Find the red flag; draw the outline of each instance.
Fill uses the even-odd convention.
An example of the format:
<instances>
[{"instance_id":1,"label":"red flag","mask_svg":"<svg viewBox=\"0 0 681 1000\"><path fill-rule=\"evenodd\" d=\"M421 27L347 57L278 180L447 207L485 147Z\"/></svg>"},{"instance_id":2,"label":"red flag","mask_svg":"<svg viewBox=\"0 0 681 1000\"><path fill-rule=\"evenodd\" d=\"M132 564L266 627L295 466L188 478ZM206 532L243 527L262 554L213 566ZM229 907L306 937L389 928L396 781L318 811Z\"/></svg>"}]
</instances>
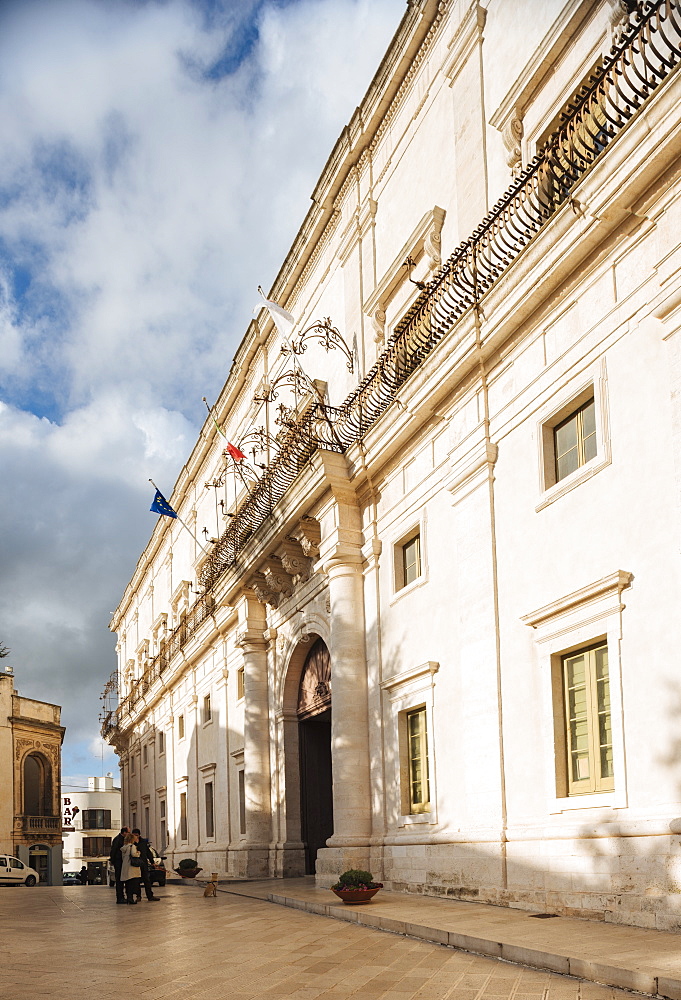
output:
<instances>
[{"instance_id":1,"label":"red flag","mask_svg":"<svg viewBox=\"0 0 681 1000\"><path fill-rule=\"evenodd\" d=\"M235 462L239 462L245 459L246 455L237 447L230 442L228 442L226 446L226 450Z\"/></svg>"}]
</instances>

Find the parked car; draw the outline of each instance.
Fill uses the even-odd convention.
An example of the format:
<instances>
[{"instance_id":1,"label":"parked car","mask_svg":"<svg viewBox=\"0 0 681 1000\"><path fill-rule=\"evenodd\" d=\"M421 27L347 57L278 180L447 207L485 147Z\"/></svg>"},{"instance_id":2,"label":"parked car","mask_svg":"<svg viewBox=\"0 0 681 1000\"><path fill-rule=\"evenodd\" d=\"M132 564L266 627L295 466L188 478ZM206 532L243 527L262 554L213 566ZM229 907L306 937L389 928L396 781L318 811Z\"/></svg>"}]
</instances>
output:
<instances>
[{"instance_id":1,"label":"parked car","mask_svg":"<svg viewBox=\"0 0 681 1000\"><path fill-rule=\"evenodd\" d=\"M80 872L63 872L63 886L72 885L81 885Z\"/></svg>"},{"instance_id":2,"label":"parked car","mask_svg":"<svg viewBox=\"0 0 681 1000\"><path fill-rule=\"evenodd\" d=\"M157 885L160 887L164 887L166 883L167 871L163 863L167 858L158 854L153 846L149 845L151 854L155 862L150 869L149 875L151 885ZM110 887L115 886L115 871L113 866L110 862L108 865L108 878Z\"/></svg>"},{"instance_id":3,"label":"parked car","mask_svg":"<svg viewBox=\"0 0 681 1000\"><path fill-rule=\"evenodd\" d=\"M0 884L20 885L35 886L39 880L39 875L37 871L27 866L22 862L16 858L6 855L0 855Z\"/></svg>"}]
</instances>

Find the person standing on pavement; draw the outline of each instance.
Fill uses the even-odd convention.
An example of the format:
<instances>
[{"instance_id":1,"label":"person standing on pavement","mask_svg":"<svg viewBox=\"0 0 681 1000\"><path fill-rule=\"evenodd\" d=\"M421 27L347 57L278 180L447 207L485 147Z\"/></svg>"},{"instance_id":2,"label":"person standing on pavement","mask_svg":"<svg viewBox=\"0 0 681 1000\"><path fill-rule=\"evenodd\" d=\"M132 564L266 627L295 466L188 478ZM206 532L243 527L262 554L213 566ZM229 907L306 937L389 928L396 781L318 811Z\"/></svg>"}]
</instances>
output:
<instances>
[{"instance_id":1,"label":"person standing on pavement","mask_svg":"<svg viewBox=\"0 0 681 1000\"><path fill-rule=\"evenodd\" d=\"M81 869L78 876L80 881L82 885L87 885L89 881L88 876L88 868L84 865Z\"/></svg>"},{"instance_id":2,"label":"person standing on pavement","mask_svg":"<svg viewBox=\"0 0 681 1000\"><path fill-rule=\"evenodd\" d=\"M121 848L121 881L125 888L125 902L130 905L138 903L136 897L140 892L139 884L141 867L141 856L136 844L136 836L131 833L127 833L124 838L124 842Z\"/></svg>"},{"instance_id":3,"label":"person standing on pavement","mask_svg":"<svg viewBox=\"0 0 681 1000\"><path fill-rule=\"evenodd\" d=\"M138 828L134 828L131 833L137 837L137 845L141 858L140 876L141 882L144 886L146 897L148 901L159 901L161 897L155 896L153 890L150 879L150 871L154 861L153 857L150 850L149 841L141 836L141 832ZM141 889L138 896L141 902Z\"/></svg>"},{"instance_id":4,"label":"person standing on pavement","mask_svg":"<svg viewBox=\"0 0 681 1000\"><path fill-rule=\"evenodd\" d=\"M115 876L116 904L123 904L126 902L123 883L121 878L122 858L121 850L124 844L124 837L130 833L129 827L124 826L116 837L112 841L110 852L110 861L114 868Z\"/></svg>"}]
</instances>

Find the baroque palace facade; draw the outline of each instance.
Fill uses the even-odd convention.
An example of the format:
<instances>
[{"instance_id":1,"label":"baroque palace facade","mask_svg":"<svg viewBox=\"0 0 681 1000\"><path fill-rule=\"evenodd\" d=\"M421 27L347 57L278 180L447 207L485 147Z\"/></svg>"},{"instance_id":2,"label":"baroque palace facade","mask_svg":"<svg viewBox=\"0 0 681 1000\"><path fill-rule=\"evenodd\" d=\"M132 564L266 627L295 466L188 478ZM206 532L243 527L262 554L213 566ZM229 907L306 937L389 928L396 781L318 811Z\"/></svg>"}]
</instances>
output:
<instances>
[{"instance_id":1,"label":"baroque palace facade","mask_svg":"<svg viewBox=\"0 0 681 1000\"><path fill-rule=\"evenodd\" d=\"M113 618L120 664L106 690L115 697L102 731L121 756L124 821L137 825L147 816L157 849L235 878L312 874L325 886L347 867L368 868L389 887L664 928L681 928L681 782L679 714L681 438L680 10L677 2L411 0L369 90L336 144L313 193L312 205L268 296L295 320L265 306L246 330L221 394L168 500L184 522L161 516ZM231 458L215 421L247 461Z\"/></svg>"},{"instance_id":2,"label":"baroque palace facade","mask_svg":"<svg viewBox=\"0 0 681 1000\"><path fill-rule=\"evenodd\" d=\"M0 854L7 854L38 872L41 883L57 885L62 883L62 826L59 808L61 769L61 751L65 730L60 724L61 707L21 696L14 686L14 673L10 667L0 667L0 816Z\"/></svg>"}]
</instances>

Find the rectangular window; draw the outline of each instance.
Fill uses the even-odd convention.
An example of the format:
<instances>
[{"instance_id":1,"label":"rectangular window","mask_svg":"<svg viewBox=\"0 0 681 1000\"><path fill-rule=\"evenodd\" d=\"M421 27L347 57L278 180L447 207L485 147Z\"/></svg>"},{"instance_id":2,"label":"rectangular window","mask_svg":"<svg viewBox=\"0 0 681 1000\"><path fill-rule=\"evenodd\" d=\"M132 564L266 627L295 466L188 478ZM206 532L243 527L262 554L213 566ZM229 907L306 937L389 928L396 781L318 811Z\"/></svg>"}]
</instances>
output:
<instances>
[{"instance_id":1,"label":"rectangular window","mask_svg":"<svg viewBox=\"0 0 681 1000\"><path fill-rule=\"evenodd\" d=\"M111 810L99 809L85 809L82 813L82 823L83 829L111 829Z\"/></svg>"},{"instance_id":2,"label":"rectangular window","mask_svg":"<svg viewBox=\"0 0 681 1000\"><path fill-rule=\"evenodd\" d=\"M82 850L83 857L97 857L108 856L110 852L112 839L109 837L92 837L83 839Z\"/></svg>"},{"instance_id":3,"label":"rectangular window","mask_svg":"<svg viewBox=\"0 0 681 1000\"><path fill-rule=\"evenodd\" d=\"M130 759L130 773L133 777L136 773L136 756L133 752Z\"/></svg>"},{"instance_id":4,"label":"rectangular window","mask_svg":"<svg viewBox=\"0 0 681 1000\"><path fill-rule=\"evenodd\" d=\"M159 755L163 755L165 752L165 735L163 731L159 731L158 736L158 749Z\"/></svg>"},{"instance_id":5,"label":"rectangular window","mask_svg":"<svg viewBox=\"0 0 681 1000\"><path fill-rule=\"evenodd\" d=\"M211 700L210 693L204 697L203 704L203 720L204 724L210 722L212 718Z\"/></svg>"},{"instance_id":6,"label":"rectangular window","mask_svg":"<svg viewBox=\"0 0 681 1000\"><path fill-rule=\"evenodd\" d=\"M421 575L420 534L417 534L402 546L403 586L407 586L415 580Z\"/></svg>"},{"instance_id":7,"label":"rectangular window","mask_svg":"<svg viewBox=\"0 0 681 1000\"><path fill-rule=\"evenodd\" d=\"M595 457L597 451L595 405L594 399L592 398L553 429L556 483L560 481Z\"/></svg>"},{"instance_id":8,"label":"rectangular window","mask_svg":"<svg viewBox=\"0 0 681 1000\"><path fill-rule=\"evenodd\" d=\"M166 801L162 799L159 803L160 823L160 843L161 852L162 854L168 844L167 833L166 810Z\"/></svg>"},{"instance_id":9,"label":"rectangular window","mask_svg":"<svg viewBox=\"0 0 681 1000\"><path fill-rule=\"evenodd\" d=\"M131 828L136 830L137 826L137 815L136 811L132 811L132 817Z\"/></svg>"},{"instance_id":10,"label":"rectangular window","mask_svg":"<svg viewBox=\"0 0 681 1000\"><path fill-rule=\"evenodd\" d=\"M187 821L187 795L185 791L180 794L180 838L181 842L187 842L188 838Z\"/></svg>"},{"instance_id":11,"label":"rectangular window","mask_svg":"<svg viewBox=\"0 0 681 1000\"><path fill-rule=\"evenodd\" d=\"M245 835L246 831L246 814L245 791L245 773L242 768L238 773L239 808L239 825L240 835Z\"/></svg>"},{"instance_id":12,"label":"rectangular window","mask_svg":"<svg viewBox=\"0 0 681 1000\"><path fill-rule=\"evenodd\" d=\"M207 782L205 785L205 812L206 838L214 838L214 799L213 782Z\"/></svg>"},{"instance_id":13,"label":"rectangular window","mask_svg":"<svg viewBox=\"0 0 681 1000\"><path fill-rule=\"evenodd\" d=\"M409 787L409 805L411 814L416 814L430 812L430 800L426 713L425 707L406 713Z\"/></svg>"},{"instance_id":14,"label":"rectangular window","mask_svg":"<svg viewBox=\"0 0 681 1000\"><path fill-rule=\"evenodd\" d=\"M244 698L244 668L240 667L237 672L237 700L240 700Z\"/></svg>"},{"instance_id":15,"label":"rectangular window","mask_svg":"<svg viewBox=\"0 0 681 1000\"><path fill-rule=\"evenodd\" d=\"M567 784L568 796L613 790L614 786L614 774L607 643L596 647L579 651L562 657L562 672L567 759Z\"/></svg>"},{"instance_id":16,"label":"rectangular window","mask_svg":"<svg viewBox=\"0 0 681 1000\"><path fill-rule=\"evenodd\" d=\"M142 760L143 766L148 766L148 748L147 744L144 744L142 750Z\"/></svg>"},{"instance_id":17,"label":"rectangular window","mask_svg":"<svg viewBox=\"0 0 681 1000\"><path fill-rule=\"evenodd\" d=\"M150 815L150 811L148 806L144 806L144 828L145 832L144 835L147 840L151 839L150 838L150 829L149 825Z\"/></svg>"},{"instance_id":18,"label":"rectangular window","mask_svg":"<svg viewBox=\"0 0 681 1000\"><path fill-rule=\"evenodd\" d=\"M185 724L184 715L180 715L178 718L178 738L183 739L185 734Z\"/></svg>"}]
</instances>

